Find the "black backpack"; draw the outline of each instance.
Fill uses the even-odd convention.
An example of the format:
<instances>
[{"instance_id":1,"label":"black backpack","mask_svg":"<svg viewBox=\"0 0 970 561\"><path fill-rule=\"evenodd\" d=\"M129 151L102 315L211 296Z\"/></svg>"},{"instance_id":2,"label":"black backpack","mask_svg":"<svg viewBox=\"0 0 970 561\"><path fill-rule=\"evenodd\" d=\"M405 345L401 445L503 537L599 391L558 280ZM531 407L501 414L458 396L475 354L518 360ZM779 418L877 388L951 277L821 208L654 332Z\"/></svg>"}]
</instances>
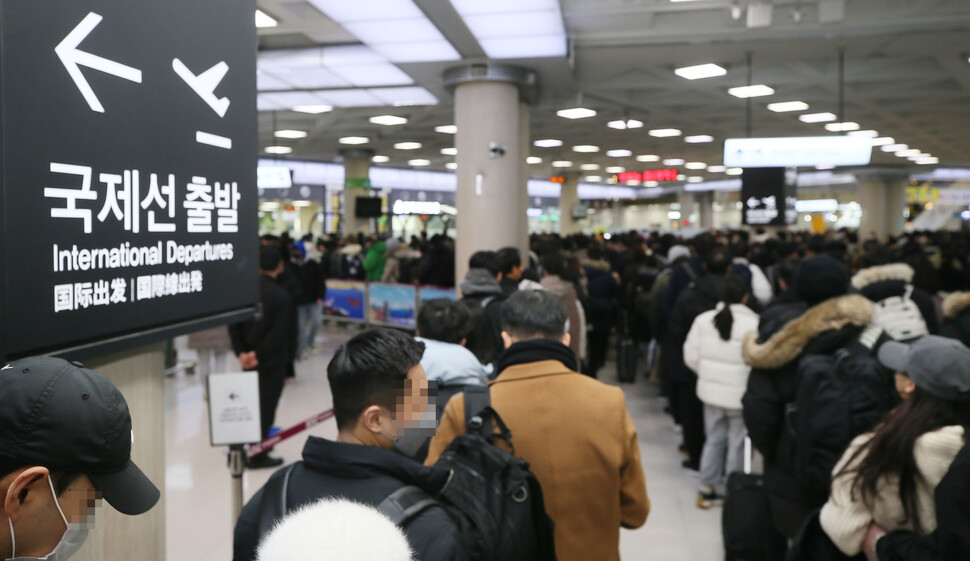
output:
<instances>
[{"instance_id":1,"label":"black backpack","mask_svg":"<svg viewBox=\"0 0 970 561\"><path fill-rule=\"evenodd\" d=\"M436 498L445 504L459 523L465 547L472 561L556 561L553 533L553 522L545 512L541 487L525 460L515 456L511 433L498 414L490 405L489 387L467 386L464 392L466 419L466 433L458 436L441 455L435 465L451 469L451 478ZM495 445L497 439L504 440L512 451L511 453ZM498 433L493 432L492 422L500 429Z\"/></svg>"},{"instance_id":2,"label":"black backpack","mask_svg":"<svg viewBox=\"0 0 970 561\"><path fill-rule=\"evenodd\" d=\"M863 332L856 341L832 355L806 355L798 362L796 400L787 406L786 423L795 440L795 476L805 488L821 496L828 496L833 469L852 440L857 436L872 429L899 401L894 388L893 373L878 363L872 352L883 335L882 330L877 327L870 327Z\"/></svg>"}]
</instances>

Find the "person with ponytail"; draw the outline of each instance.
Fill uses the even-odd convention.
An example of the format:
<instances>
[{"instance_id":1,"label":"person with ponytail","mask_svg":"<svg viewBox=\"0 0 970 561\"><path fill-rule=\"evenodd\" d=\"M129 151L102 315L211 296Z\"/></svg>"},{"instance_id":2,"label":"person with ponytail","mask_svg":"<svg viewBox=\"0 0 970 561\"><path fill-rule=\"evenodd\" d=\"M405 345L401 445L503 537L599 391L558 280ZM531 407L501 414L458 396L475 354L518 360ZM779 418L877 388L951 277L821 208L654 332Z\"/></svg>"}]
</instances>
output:
<instances>
[{"instance_id":1,"label":"person with ponytail","mask_svg":"<svg viewBox=\"0 0 970 561\"><path fill-rule=\"evenodd\" d=\"M702 452L700 470L701 482L697 502L698 507L705 509L722 504L727 473L741 470L743 466L743 444L746 431L742 415L742 398L746 390L750 367L746 365L742 353L743 340L747 333L757 331L759 316L745 305L750 295L748 284L739 277L728 276L720 291L718 304L715 309L701 314L694 321L683 348L685 364L698 375L697 396L704 404L704 415L707 438Z\"/></svg>"}]
</instances>

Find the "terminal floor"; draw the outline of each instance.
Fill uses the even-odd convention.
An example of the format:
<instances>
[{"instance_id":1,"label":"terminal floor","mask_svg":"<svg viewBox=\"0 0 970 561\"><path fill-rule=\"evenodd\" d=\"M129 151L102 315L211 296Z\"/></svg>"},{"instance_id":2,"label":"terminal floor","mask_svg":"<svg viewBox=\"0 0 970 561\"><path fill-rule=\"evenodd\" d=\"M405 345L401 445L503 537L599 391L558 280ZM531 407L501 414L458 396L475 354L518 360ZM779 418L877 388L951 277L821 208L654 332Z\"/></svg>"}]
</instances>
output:
<instances>
[{"instance_id":1,"label":"terminal floor","mask_svg":"<svg viewBox=\"0 0 970 561\"><path fill-rule=\"evenodd\" d=\"M203 383L200 376L180 373L166 380L166 480L164 489L167 531L167 560L172 561L230 561L232 548L231 485L224 449L210 447ZM723 557L720 527L720 509L704 511L695 507L697 480L680 466L682 457L675 450L681 437L673 432L670 420L663 412L663 402L656 394L656 388L641 378L636 384L623 385L629 410L636 425L652 508L646 524L638 530L622 530L619 543L623 560L664 561L720 561ZM330 327L318 339L319 353L297 364L297 377L285 386L275 424L286 428L332 405L325 369L334 349L356 332L355 328ZM306 433L331 439L336 436L336 425L331 419L279 445L274 452L288 463L299 460ZM246 501L268 478L273 470L247 471L244 477L244 490ZM606 383L616 383L615 370L610 362L599 377Z\"/></svg>"}]
</instances>

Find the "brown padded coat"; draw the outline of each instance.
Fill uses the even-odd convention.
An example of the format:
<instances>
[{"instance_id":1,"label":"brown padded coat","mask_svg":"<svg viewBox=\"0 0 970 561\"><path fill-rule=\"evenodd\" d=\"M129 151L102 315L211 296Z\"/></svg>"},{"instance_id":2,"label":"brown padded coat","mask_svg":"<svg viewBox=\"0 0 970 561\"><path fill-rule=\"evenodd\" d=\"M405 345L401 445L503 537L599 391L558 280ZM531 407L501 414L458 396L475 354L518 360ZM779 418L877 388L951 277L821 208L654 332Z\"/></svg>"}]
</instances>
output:
<instances>
[{"instance_id":1,"label":"brown padded coat","mask_svg":"<svg viewBox=\"0 0 970 561\"><path fill-rule=\"evenodd\" d=\"M528 461L543 490L546 511L555 522L555 543L558 561L619 561L619 528L637 528L644 524L650 508L635 427L627 411L622 391L570 370L559 361L548 360L509 367L490 383L491 403L510 430L516 454ZM460 393L449 401L436 435L432 440L426 464L433 464L453 439L464 432L464 397Z\"/></svg>"}]
</instances>

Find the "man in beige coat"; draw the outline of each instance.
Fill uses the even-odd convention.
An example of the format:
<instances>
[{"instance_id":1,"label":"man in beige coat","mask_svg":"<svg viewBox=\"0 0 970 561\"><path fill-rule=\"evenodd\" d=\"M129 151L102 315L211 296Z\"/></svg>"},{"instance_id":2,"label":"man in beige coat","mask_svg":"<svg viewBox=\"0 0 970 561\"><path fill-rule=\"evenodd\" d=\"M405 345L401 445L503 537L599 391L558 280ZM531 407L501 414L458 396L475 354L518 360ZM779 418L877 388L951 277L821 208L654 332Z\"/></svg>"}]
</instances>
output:
<instances>
[{"instance_id":1,"label":"man in beige coat","mask_svg":"<svg viewBox=\"0 0 970 561\"><path fill-rule=\"evenodd\" d=\"M650 504L648 499L635 428L626 409L622 391L578 373L575 355L568 346L570 336L566 331L567 312L561 300L549 291L527 291L515 292L502 308L503 339L506 347L496 366L499 376L490 383L492 405L510 429L516 454L528 461L543 490L546 511L555 522L555 543L559 561L618 561L619 528L639 528L646 520ZM460 393L449 401L436 435L432 440L426 464L433 464L454 438L464 432L464 398Z\"/></svg>"}]
</instances>

